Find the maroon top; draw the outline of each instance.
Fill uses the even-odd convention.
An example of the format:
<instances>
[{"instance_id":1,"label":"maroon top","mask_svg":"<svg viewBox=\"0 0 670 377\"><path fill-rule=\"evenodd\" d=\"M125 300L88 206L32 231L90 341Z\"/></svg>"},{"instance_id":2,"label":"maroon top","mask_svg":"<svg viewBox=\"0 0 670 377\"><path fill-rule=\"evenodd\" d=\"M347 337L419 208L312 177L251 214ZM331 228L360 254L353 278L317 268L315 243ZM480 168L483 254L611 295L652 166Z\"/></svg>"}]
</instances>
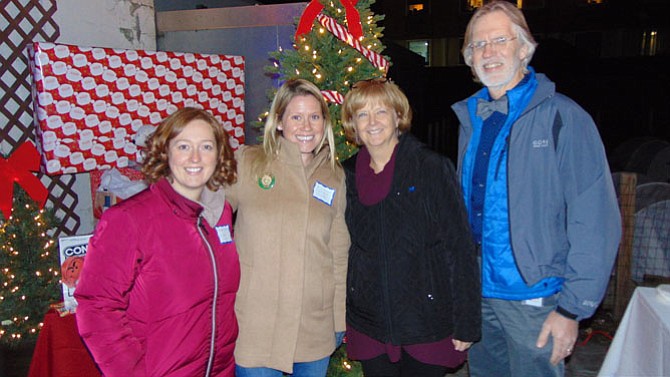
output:
<instances>
[{"instance_id":1,"label":"maroon top","mask_svg":"<svg viewBox=\"0 0 670 377\"><path fill-rule=\"evenodd\" d=\"M356 162L356 187L358 192L359 200L363 205L370 206L381 202L389 193L393 177L395 163L395 159L398 145L397 143L390 159L387 163L384 168L379 174L375 174L374 170L370 167L371 157L366 147L361 147Z\"/></svg>"},{"instance_id":2,"label":"maroon top","mask_svg":"<svg viewBox=\"0 0 670 377\"><path fill-rule=\"evenodd\" d=\"M348 357L354 360L370 360L383 354L387 354L391 362L399 362L402 348L417 361L427 364L438 365L453 368L458 366L465 361L467 353L455 350L451 336L435 342L407 345L394 345L390 343L385 344L362 333L347 324L347 349ZM390 159L380 174L375 174L370 165L370 155L366 147L361 147L356 162L356 186L360 202L364 205L369 206L379 203L387 196L390 190L393 176L398 145L397 144Z\"/></svg>"}]
</instances>

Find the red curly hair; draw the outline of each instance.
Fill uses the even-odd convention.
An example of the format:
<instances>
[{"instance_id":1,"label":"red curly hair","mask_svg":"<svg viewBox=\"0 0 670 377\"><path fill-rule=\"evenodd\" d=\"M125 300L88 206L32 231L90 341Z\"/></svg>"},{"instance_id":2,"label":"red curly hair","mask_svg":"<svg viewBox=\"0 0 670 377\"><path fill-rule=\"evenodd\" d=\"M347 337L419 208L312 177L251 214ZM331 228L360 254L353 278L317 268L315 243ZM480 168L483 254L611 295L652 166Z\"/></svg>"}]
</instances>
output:
<instances>
[{"instance_id":1,"label":"red curly hair","mask_svg":"<svg viewBox=\"0 0 670 377\"><path fill-rule=\"evenodd\" d=\"M237 166L233 151L229 143L229 136L215 117L210 113L204 110L191 107L185 107L178 110L163 120L148 141L142 169L145 178L150 184L171 175L168 160L168 148L170 141L180 134L187 124L195 120L202 120L210 125L216 141L218 157L215 171L207 183L207 188L214 191L220 187L234 183L237 178Z\"/></svg>"}]
</instances>

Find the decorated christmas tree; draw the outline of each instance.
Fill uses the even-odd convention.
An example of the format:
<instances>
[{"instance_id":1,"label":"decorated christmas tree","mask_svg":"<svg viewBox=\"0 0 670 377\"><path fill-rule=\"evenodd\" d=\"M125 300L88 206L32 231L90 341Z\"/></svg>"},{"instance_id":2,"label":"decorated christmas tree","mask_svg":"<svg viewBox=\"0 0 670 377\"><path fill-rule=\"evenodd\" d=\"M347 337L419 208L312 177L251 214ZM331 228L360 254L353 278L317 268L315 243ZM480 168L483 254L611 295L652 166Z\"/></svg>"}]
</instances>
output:
<instances>
[{"instance_id":1,"label":"decorated christmas tree","mask_svg":"<svg viewBox=\"0 0 670 377\"><path fill-rule=\"evenodd\" d=\"M293 78L302 78L314 82L321 90L329 102L330 111L333 122L338 157L342 162L356 152L356 146L345 139L340 118L340 103L352 84L358 81L386 76L390 63L381 53L385 48L381 42L383 27L376 25L384 16L372 14L370 7L374 0L312 0L307 6L297 25L293 48L276 51L271 53L274 63L266 69L281 81ZM274 90L269 96L274 97Z\"/></svg>"},{"instance_id":2,"label":"decorated christmas tree","mask_svg":"<svg viewBox=\"0 0 670 377\"><path fill-rule=\"evenodd\" d=\"M12 347L17 346L23 342L36 339L41 326L41 322L50 305L60 300L59 268L57 246L49 232L55 228L58 222L53 209L40 209L38 204L18 185L14 184L12 213L7 217L0 211L0 343Z\"/></svg>"}]
</instances>

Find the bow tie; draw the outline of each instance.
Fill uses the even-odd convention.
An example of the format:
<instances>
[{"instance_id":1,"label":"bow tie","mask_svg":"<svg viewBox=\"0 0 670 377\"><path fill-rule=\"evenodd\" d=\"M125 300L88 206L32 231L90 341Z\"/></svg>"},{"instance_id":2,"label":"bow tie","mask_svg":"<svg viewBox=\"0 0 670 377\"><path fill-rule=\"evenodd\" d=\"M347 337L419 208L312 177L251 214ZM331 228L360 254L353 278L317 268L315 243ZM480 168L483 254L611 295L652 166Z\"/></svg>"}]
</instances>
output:
<instances>
[{"instance_id":1,"label":"bow tie","mask_svg":"<svg viewBox=\"0 0 670 377\"><path fill-rule=\"evenodd\" d=\"M478 97L477 104L476 114L485 120L494 112L499 112L506 115L508 112L508 100L506 95L494 101L487 101Z\"/></svg>"}]
</instances>

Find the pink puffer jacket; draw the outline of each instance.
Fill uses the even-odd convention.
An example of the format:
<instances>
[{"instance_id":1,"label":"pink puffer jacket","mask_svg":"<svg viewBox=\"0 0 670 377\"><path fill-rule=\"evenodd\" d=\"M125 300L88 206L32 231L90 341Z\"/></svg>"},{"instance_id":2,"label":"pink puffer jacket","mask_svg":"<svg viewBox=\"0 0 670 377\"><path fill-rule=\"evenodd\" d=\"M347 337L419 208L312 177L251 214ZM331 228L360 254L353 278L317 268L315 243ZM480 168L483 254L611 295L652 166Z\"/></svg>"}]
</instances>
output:
<instances>
[{"instance_id":1,"label":"pink puffer jacket","mask_svg":"<svg viewBox=\"0 0 670 377\"><path fill-rule=\"evenodd\" d=\"M233 351L238 332L234 303L240 276L238 255L232 237L232 213L229 203L217 203L218 209L203 207L175 192L166 180L161 180L144 191L105 212L89 244L84 266L75 294L78 305L76 317L80 334L105 376L234 376ZM209 224L216 218L214 227Z\"/></svg>"}]
</instances>

